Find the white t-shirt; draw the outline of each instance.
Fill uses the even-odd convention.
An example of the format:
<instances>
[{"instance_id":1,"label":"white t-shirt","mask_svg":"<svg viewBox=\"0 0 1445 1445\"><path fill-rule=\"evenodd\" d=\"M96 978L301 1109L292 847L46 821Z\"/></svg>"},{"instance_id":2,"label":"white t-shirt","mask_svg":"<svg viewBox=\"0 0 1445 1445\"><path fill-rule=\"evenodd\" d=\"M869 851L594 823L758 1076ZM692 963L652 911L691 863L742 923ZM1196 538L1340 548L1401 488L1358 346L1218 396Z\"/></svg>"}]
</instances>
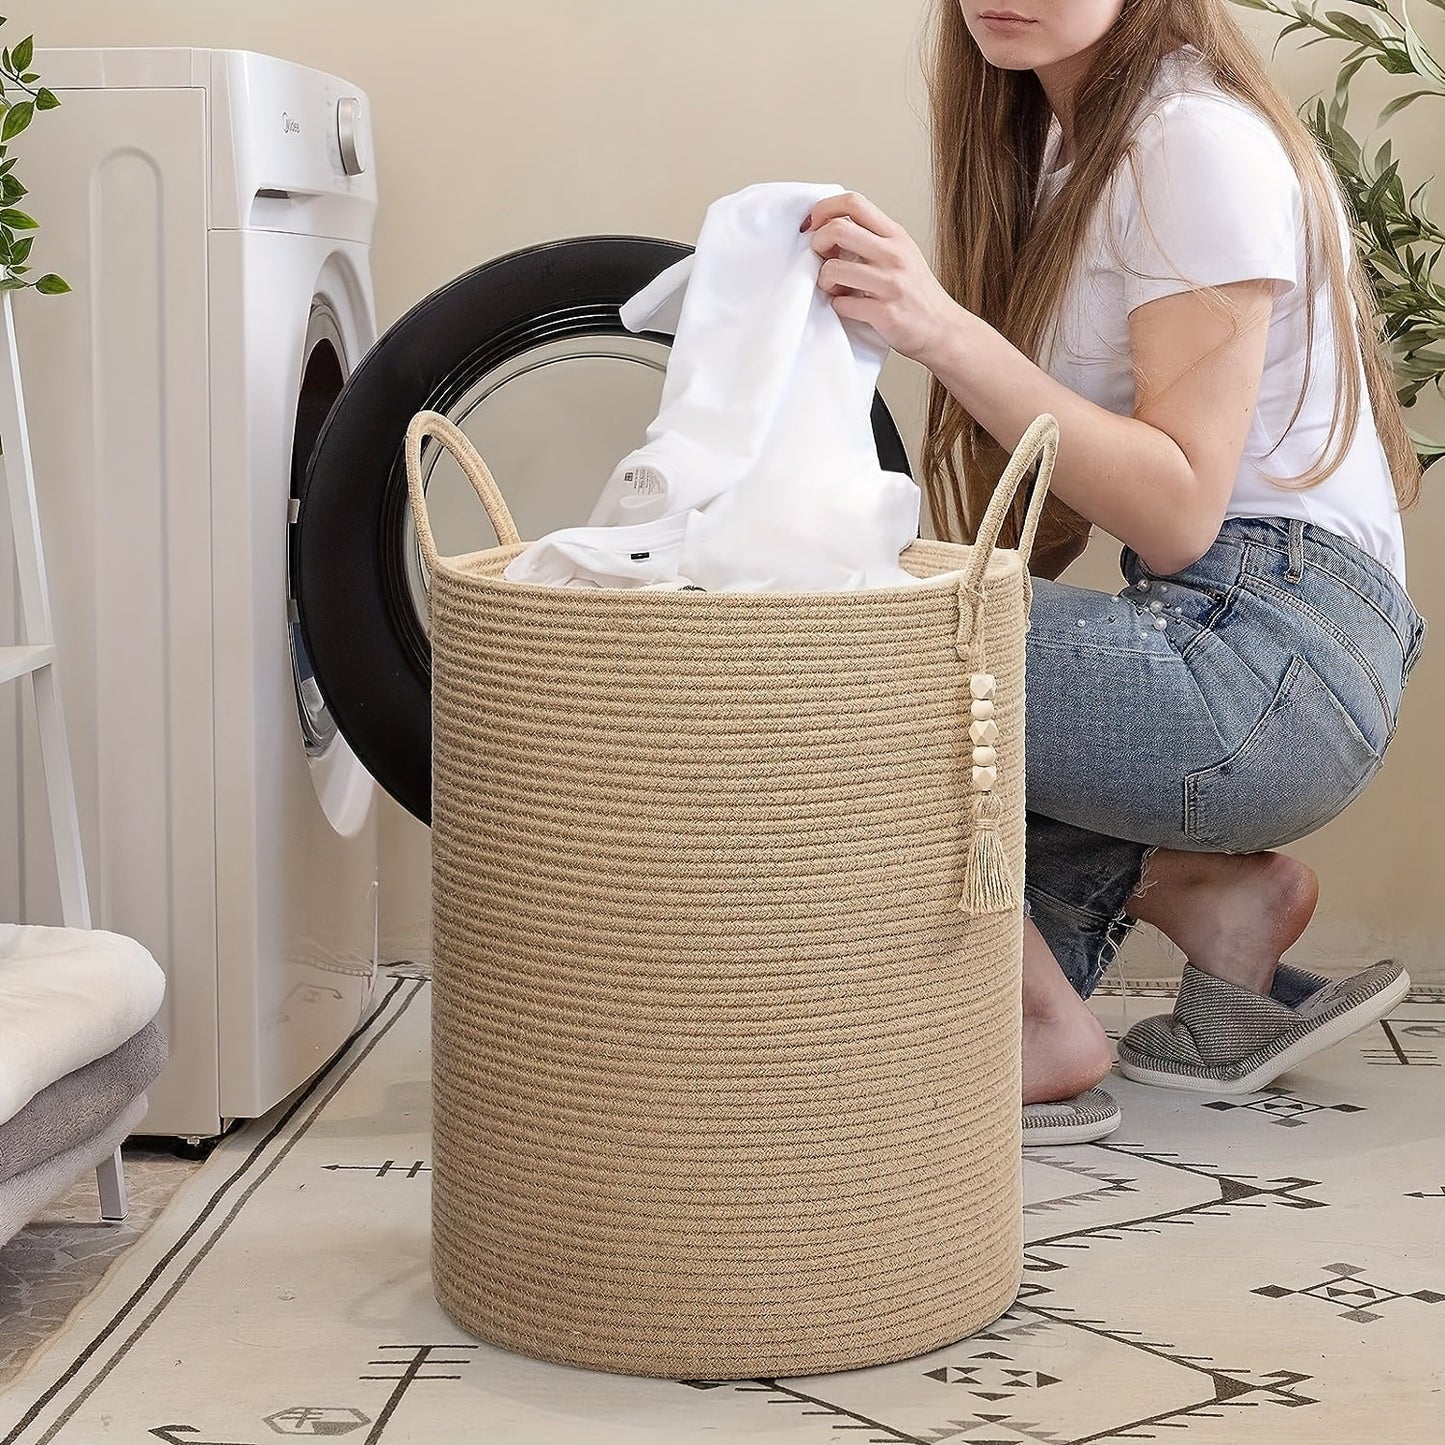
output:
<instances>
[{"instance_id":1,"label":"white t-shirt","mask_svg":"<svg viewBox=\"0 0 1445 1445\"><path fill-rule=\"evenodd\" d=\"M1327 436L1339 381L1325 267L1319 264L1314 298L1304 296L1305 262L1301 187L1287 154L1264 117L1216 88L1196 52L1187 46L1166 57L1159 67L1137 131L1135 167L1124 161L1096 210L1044 355L1048 372L1078 394L1116 413L1132 416L1135 399L1128 324L1129 313L1146 302L1188 290L1249 279L1271 279L1278 282L1259 396L1226 516L1299 517L1346 538L1405 580L1403 535L1393 485L1361 374L1361 408L1355 438L1339 468L1325 482L1306 490L1276 485L1267 478L1299 476L1317 461ZM1055 121L1046 148L1039 204L1055 196L1070 167L1053 168L1061 136ZM1290 425L1304 375L1306 299L1314 303L1313 376L1301 413ZM1350 244L1342 207L1337 211L1342 244Z\"/></svg>"}]
</instances>

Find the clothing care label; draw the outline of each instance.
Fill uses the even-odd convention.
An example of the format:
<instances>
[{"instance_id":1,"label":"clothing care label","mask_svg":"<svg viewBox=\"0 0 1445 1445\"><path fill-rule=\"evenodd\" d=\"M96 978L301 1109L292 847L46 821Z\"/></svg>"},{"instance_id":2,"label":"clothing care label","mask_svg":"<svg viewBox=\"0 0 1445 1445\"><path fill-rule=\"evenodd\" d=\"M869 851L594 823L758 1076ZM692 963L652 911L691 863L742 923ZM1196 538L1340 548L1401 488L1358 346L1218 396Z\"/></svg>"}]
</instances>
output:
<instances>
[{"instance_id":1,"label":"clothing care label","mask_svg":"<svg viewBox=\"0 0 1445 1445\"><path fill-rule=\"evenodd\" d=\"M659 496L665 491L665 481L661 473L652 467L639 466L626 469L623 474L623 481L635 496Z\"/></svg>"}]
</instances>

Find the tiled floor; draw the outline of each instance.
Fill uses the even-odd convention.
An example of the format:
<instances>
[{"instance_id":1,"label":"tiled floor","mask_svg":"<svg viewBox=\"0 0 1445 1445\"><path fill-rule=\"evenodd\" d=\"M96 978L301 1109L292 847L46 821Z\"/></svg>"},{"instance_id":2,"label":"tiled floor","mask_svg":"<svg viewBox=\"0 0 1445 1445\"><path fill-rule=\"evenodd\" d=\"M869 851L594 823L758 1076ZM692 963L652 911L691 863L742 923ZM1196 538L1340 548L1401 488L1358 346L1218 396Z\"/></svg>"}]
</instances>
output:
<instances>
[{"instance_id":1,"label":"tiled floor","mask_svg":"<svg viewBox=\"0 0 1445 1445\"><path fill-rule=\"evenodd\" d=\"M1445 989L1419 990L1389 1018L1258 1094L1232 1099L1146 1089L1115 1079L1125 1127L1102 1145L1031 1151L1026 1166L1026 1273L1018 1303L992 1328L911 1361L802 1379L668 1381L599 1374L534 1360L469 1339L437 1310L428 1275L427 984L401 980L367 1030L306 1099L230 1138L0 1403L0 1445L86 1445L106 1439L258 1445L279 1435L338 1435L365 1445L410 1445L485 1437L517 1445L731 1442L1077 1445L1098 1441L1181 1440L1184 1445L1432 1445L1441 1435L1440 1359L1445 1358L1445 1107ZM1101 996L1096 1006L1112 1033L1169 1003L1166 989Z\"/></svg>"},{"instance_id":2,"label":"tiled floor","mask_svg":"<svg viewBox=\"0 0 1445 1445\"><path fill-rule=\"evenodd\" d=\"M18 1372L34 1350L56 1332L79 1303L97 1287L108 1268L137 1241L198 1164L177 1158L174 1150L155 1141L136 1140L124 1148L130 1211L124 1224L114 1225L101 1222L94 1176L88 1174L0 1250L0 1391Z\"/></svg>"}]
</instances>

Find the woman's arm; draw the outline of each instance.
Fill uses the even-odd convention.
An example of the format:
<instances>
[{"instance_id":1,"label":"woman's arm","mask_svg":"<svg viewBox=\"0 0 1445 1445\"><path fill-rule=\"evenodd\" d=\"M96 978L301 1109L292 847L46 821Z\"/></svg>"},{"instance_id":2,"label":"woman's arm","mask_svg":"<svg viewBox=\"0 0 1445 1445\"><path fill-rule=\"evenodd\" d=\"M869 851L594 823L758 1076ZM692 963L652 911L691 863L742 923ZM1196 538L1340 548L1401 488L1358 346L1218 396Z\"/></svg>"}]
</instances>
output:
<instances>
[{"instance_id":1,"label":"woman's arm","mask_svg":"<svg viewBox=\"0 0 1445 1445\"><path fill-rule=\"evenodd\" d=\"M1132 418L1118 415L1080 397L1035 365L985 322L961 308L930 349L917 357L1000 445L1012 448L1037 413L1051 411L1060 422L1061 444L1052 489L1075 510L1135 550L1150 570L1166 575L1191 565L1212 545L1220 529L1237 474L1259 390L1272 305L1273 282L1247 281L1161 298L1139 307L1128 317L1137 397Z\"/></svg>"},{"instance_id":2,"label":"woman's arm","mask_svg":"<svg viewBox=\"0 0 1445 1445\"><path fill-rule=\"evenodd\" d=\"M1128 318L1137 388L1134 416L1121 417L1071 392L946 294L907 232L862 197L848 193L820 202L810 216L814 250L825 257L819 284L832 295L838 315L871 324L896 350L926 366L1000 445L1012 448L1038 412L1050 411L1060 420L1061 445L1052 488L1070 506L1135 550L1151 570L1165 574L1182 569L1203 554L1218 535L1239 466L1262 376L1274 282L1246 281L1156 299L1136 308Z\"/></svg>"}]
</instances>

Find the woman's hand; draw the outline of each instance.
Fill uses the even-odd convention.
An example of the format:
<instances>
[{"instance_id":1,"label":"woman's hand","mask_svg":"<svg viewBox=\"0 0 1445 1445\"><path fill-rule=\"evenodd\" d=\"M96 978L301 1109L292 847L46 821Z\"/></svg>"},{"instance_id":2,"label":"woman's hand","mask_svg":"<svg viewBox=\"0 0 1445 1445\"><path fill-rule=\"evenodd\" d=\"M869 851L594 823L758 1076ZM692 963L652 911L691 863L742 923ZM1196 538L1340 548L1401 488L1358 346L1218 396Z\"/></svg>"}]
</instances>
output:
<instances>
[{"instance_id":1,"label":"woman's hand","mask_svg":"<svg viewBox=\"0 0 1445 1445\"><path fill-rule=\"evenodd\" d=\"M819 201L801 229L810 232L812 249L824 259L818 285L832 297L835 311L841 318L871 325L893 349L931 369L930 358L940 355L949 333L967 313L946 293L908 232L869 201L855 193L845 193Z\"/></svg>"}]
</instances>

